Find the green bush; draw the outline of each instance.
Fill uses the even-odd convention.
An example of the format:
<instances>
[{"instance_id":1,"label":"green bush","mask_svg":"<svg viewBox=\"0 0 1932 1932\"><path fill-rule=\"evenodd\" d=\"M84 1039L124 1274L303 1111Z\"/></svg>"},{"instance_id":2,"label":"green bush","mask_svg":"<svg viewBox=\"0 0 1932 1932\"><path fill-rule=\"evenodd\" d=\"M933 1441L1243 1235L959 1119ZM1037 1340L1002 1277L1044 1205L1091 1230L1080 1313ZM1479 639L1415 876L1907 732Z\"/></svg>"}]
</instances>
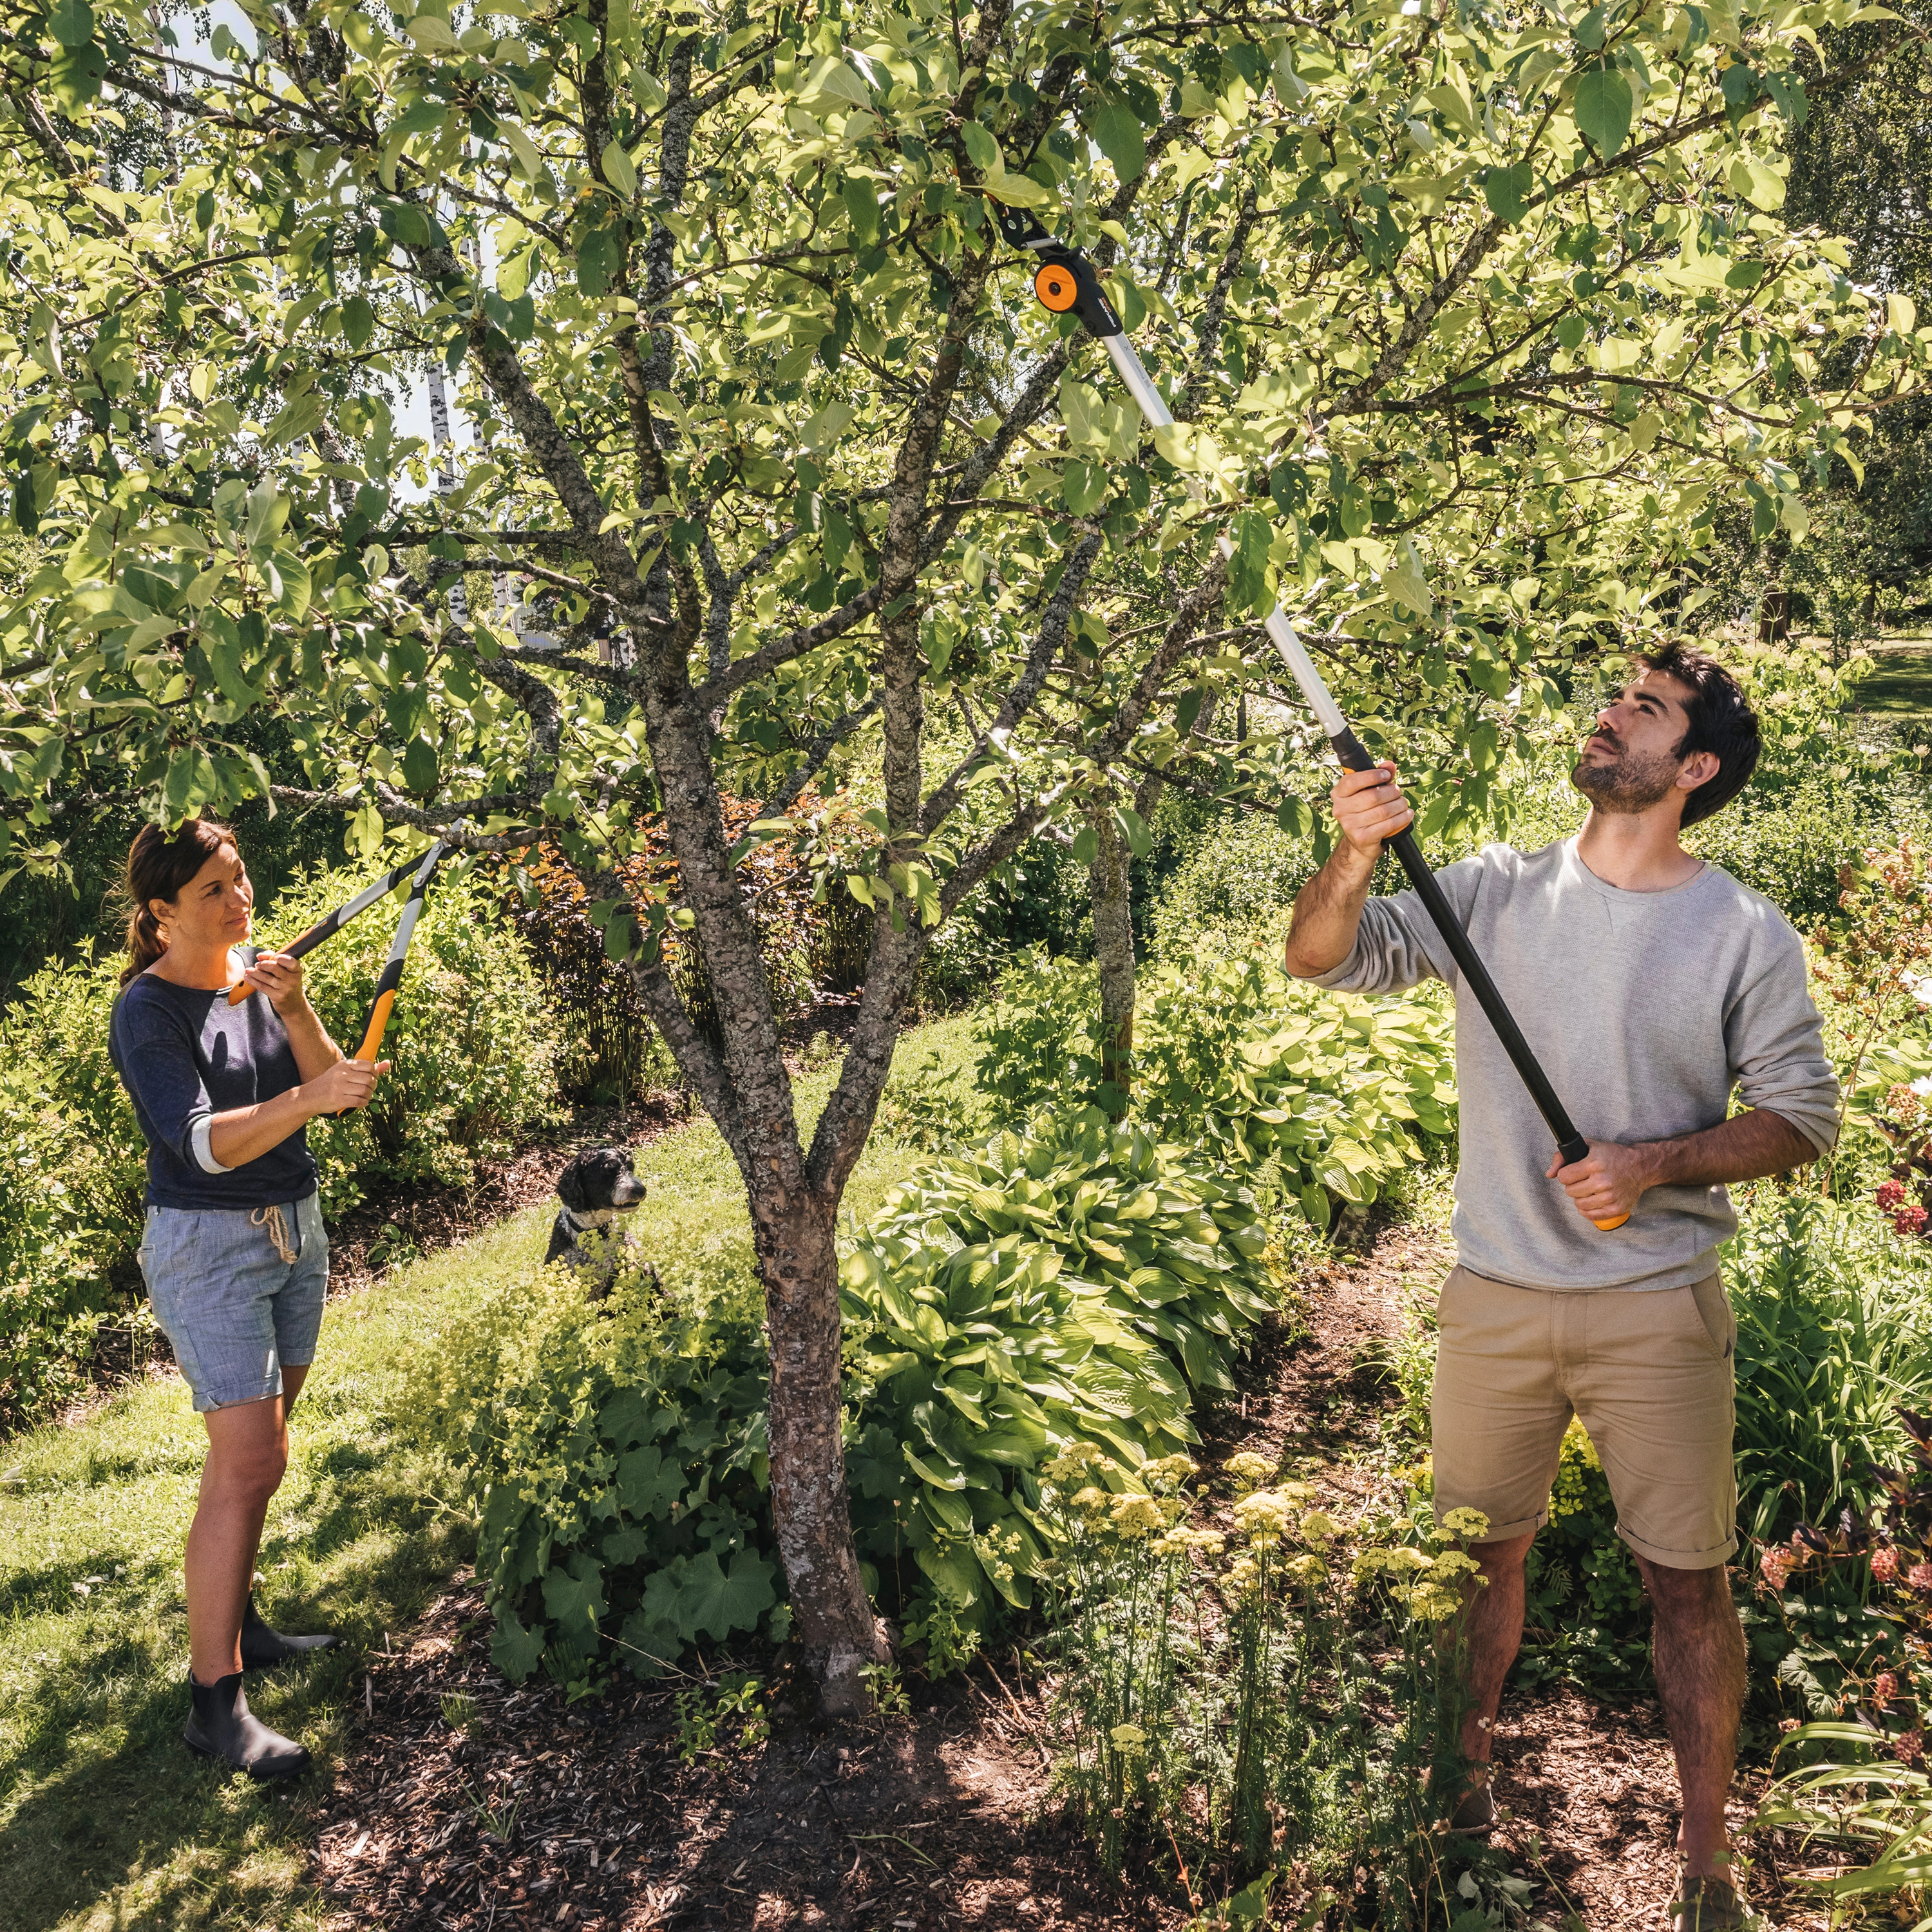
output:
<instances>
[{"instance_id":1,"label":"green bush","mask_svg":"<svg viewBox=\"0 0 1932 1932\"><path fill-rule=\"evenodd\" d=\"M870 1589L934 1648L958 1656L1004 1604L1024 1605L1047 1548L1036 1470L1054 1448L1085 1442L1132 1469L1192 1439L1191 1390L1222 1387L1240 1336L1276 1300L1251 1204L1242 1192L1142 1133L1095 1129L996 1138L980 1156L938 1162L894 1191L841 1269L850 1373L846 1450L856 1529ZM759 1294L747 1249L700 1273L671 1263L657 1288L629 1272L599 1306L555 1270L493 1294L424 1351L409 1410L455 1462L482 1510L479 1564L497 1620L496 1662L519 1680L540 1665L579 1694L604 1683L613 1659L648 1677L666 1668L692 1640L785 1628L770 1519L764 1420L769 1370Z\"/></svg>"},{"instance_id":2,"label":"green bush","mask_svg":"<svg viewBox=\"0 0 1932 1932\"><path fill-rule=\"evenodd\" d=\"M309 1138L321 1171L325 1212L344 1213L372 1183L428 1180L459 1188L473 1181L478 1163L506 1158L524 1131L560 1118L554 1072L561 1030L521 941L490 888L476 878L454 874L440 878L427 899L382 1052L392 1064L369 1108L344 1119L314 1122ZM371 910L306 957L304 978L312 1002L338 1042L352 1052L368 1016L372 986L392 939L400 898ZM265 944L294 936L366 882L366 875L340 870L301 878L255 923Z\"/></svg>"},{"instance_id":3,"label":"green bush","mask_svg":"<svg viewBox=\"0 0 1932 1932\"><path fill-rule=\"evenodd\" d=\"M1282 830L1271 818L1252 817L1228 822L1197 841L1165 884L1150 914L1153 958L1180 965L1214 957L1244 958L1257 942L1277 946L1287 928L1292 898L1316 868L1311 840Z\"/></svg>"},{"instance_id":4,"label":"green bush","mask_svg":"<svg viewBox=\"0 0 1932 1932\"><path fill-rule=\"evenodd\" d=\"M1932 1258L1924 1244L1895 1234L1878 1213L1864 1206L1840 1207L1811 1196L1768 1194L1748 1214L1727 1256L1725 1273L1738 1318L1736 1442L1742 1530L1761 1543L1782 1540L1799 1523L1831 1523L1847 1506L1858 1516L1880 1489L1873 1468L1899 1461L1906 1445L1896 1408L1932 1408Z\"/></svg>"},{"instance_id":5,"label":"green bush","mask_svg":"<svg viewBox=\"0 0 1932 1932\"><path fill-rule=\"evenodd\" d=\"M88 947L66 969L44 969L25 982L22 998L0 1018L0 1430L16 1427L75 1388L99 1324L138 1282L132 1258L141 1235L146 1178L143 1148L132 1109L108 1057L108 1030L118 957L96 961Z\"/></svg>"},{"instance_id":6,"label":"green bush","mask_svg":"<svg viewBox=\"0 0 1932 1932\"><path fill-rule=\"evenodd\" d=\"M83 952L66 967L34 974L0 1018L0 1426L14 1426L76 1384L100 1324L140 1290L134 1260L144 1211L145 1151L134 1114L108 1056L109 1031L122 956ZM394 1064L365 1114L311 1125L326 1214L344 1213L372 1183L429 1178L458 1186L472 1179L477 1161L503 1158L523 1129L554 1117L555 1028L518 940L478 884L454 878L430 895L382 1051ZM304 964L310 996L337 1040L352 1051L395 920L379 907L309 956ZM339 870L304 878L262 910L256 928L266 942L292 937L364 882L362 876Z\"/></svg>"},{"instance_id":7,"label":"green bush","mask_svg":"<svg viewBox=\"0 0 1932 1932\"><path fill-rule=\"evenodd\" d=\"M1328 1228L1336 1201L1366 1206L1454 1131L1452 1036L1444 989L1430 986L1391 1000L1315 989L1252 953L1190 971L1161 967L1142 974L1136 1006L1133 1114L1159 1137L1205 1145L1269 1197L1292 1198L1312 1226ZM1075 1117L1098 1094L1100 1071L1097 977L1091 965L1024 956L979 1023L978 1084L1009 1124L1024 1120L1040 1108Z\"/></svg>"},{"instance_id":8,"label":"green bush","mask_svg":"<svg viewBox=\"0 0 1932 1932\"><path fill-rule=\"evenodd\" d=\"M781 1637L789 1614L778 1603L772 1546L765 1430L769 1372L756 1283L731 1270L706 1288L659 1289L632 1268L600 1304L586 1302L580 1281L563 1270L533 1270L530 1280L498 1287L425 1351L412 1387L412 1418L460 1466L482 1511L478 1564L497 1623L491 1654L506 1676L520 1682L540 1665L578 1695L601 1688L609 1678L606 1641L639 1676L662 1675L696 1636L716 1640L760 1627Z\"/></svg>"},{"instance_id":9,"label":"green bush","mask_svg":"<svg viewBox=\"0 0 1932 1932\"><path fill-rule=\"evenodd\" d=\"M1807 771L1773 788L1750 788L1733 805L1691 830L1686 841L1692 850L1772 900L1793 923L1806 931L1837 911L1840 866L1871 844L1893 844L1912 823L1924 824L1922 805L1916 811L1877 774L1830 766Z\"/></svg>"},{"instance_id":10,"label":"green bush","mask_svg":"<svg viewBox=\"0 0 1932 1932\"><path fill-rule=\"evenodd\" d=\"M1026 1606L1045 1549L1037 1469L1049 1450L1084 1442L1129 1471L1197 1438L1189 1413L1195 1394L1231 1387L1227 1370L1243 1333L1279 1302L1264 1258L1268 1240L1249 1194L1203 1161L1132 1129L1060 1124L1026 1137L1003 1133L976 1156L956 1155L924 1167L893 1192L842 1266L840 1288L860 1417L847 1450L862 1556L880 1572L910 1556L958 1623L976 1628L998 1599Z\"/></svg>"}]
</instances>

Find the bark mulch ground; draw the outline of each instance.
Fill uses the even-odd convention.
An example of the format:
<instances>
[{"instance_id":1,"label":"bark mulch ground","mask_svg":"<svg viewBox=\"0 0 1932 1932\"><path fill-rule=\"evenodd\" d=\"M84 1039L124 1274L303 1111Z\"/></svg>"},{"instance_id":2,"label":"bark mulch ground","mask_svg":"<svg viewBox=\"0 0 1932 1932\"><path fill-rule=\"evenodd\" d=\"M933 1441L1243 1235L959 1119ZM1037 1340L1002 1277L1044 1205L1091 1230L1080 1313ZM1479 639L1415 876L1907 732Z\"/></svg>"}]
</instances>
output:
<instances>
[{"instance_id":1,"label":"bark mulch ground","mask_svg":"<svg viewBox=\"0 0 1932 1932\"><path fill-rule=\"evenodd\" d=\"M634 1689L572 1708L548 1682L508 1689L488 1663L489 1623L474 1580L460 1579L409 1638L370 1660L360 1736L321 1812L314 1873L340 1932L358 1925L460 1932L560 1925L575 1932L824 1927L872 1932L945 1928L1174 1932L1189 1916L1172 1887L1109 1882L1048 1803L1049 1763L1036 1684L1014 1652L934 1688L908 1673L911 1713L842 1730L814 1724L781 1665L763 1668L772 1735L747 1750L733 1723L709 1748L680 1714L678 1686ZM1678 1796L1666 1735L1654 1696L1599 1697L1559 1685L1507 1695L1499 1726L1498 1793L1506 1815L1495 1842L1534 1889L1532 1916L1562 1932L1660 1927L1673 1881ZM1373 1479L1349 1458L1373 1441L1391 1400L1384 1364L1401 1334L1404 1298L1433 1292L1448 1258L1436 1230L1403 1226L1371 1230L1358 1254L1339 1253L1306 1279L1300 1320L1280 1328L1250 1358L1242 1393L1204 1418L1204 1462L1244 1448L1294 1457L1299 1474L1317 1474L1339 1507L1366 1498ZM1786 1932L1822 1932L1826 1915L1787 1880L1802 1862L1795 1847L1760 1837L1751 1843L1753 1900ZM1733 1820L1742 1828L1765 1785L1760 1770L1739 1777Z\"/></svg>"}]
</instances>

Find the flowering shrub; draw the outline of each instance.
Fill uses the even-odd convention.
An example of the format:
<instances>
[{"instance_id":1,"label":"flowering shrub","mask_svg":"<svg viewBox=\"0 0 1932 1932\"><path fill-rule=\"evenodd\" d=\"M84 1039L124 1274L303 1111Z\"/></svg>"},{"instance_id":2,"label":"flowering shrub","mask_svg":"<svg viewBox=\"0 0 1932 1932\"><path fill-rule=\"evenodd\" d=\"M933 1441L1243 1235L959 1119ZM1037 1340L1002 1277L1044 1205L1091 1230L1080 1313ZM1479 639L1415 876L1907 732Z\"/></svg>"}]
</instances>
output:
<instances>
[{"instance_id":1,"label":"flowering shrub","mask_svg":"<svg viewBox=\"0 0 1932 1932\"><path fill-rule=\"evenodd\" d=\"M1468 1781L1456 1739L1462 1711L1454 1622L1480 1576L1464 1544L1487 1533L1487 1520L1473 1511L1454 1511L1427 1548L1380 1542L1386 1523L1346 1526L1315 1502L1311 1484L1281 1479L1268 1458L1244 1452L1226 1465L1234 1488L1224 1531L1189 1523L1192 1466L1184 1456L1162 1458L1133 1472L1091 1444L1079 1444L1046 1464L1042 1502L1059 1552L1042 1572L1062 1622L1050 1706L1060 1749L1054 1786L1084 1823L1110 1870L1135 1844L1172 1849L1185 1874L1212 1862L1230 1880L1335 1869L1359 1893L1354 1922L1403 1927L1430 1922L1437 1834Z\"/></svg>"},{"instance_id":2,"label":"flowering shrub","mask_svg":"<svg viewBox=\"0 0 1932 1932\"><path fill-rule=\"evenodd\" d=\"M1870 1848L1870 1862L1830 1881L1826 1888L1838 1899L1885 1897L1924 1884L1925 1838L1932 1828L1932 1780L1926 1762L1925 1724L1932 1711L1932 1418L1902 1408L1899 1417L1909 1448L1901 1467L1878 1469L1883 1505L1870 1520L1846 1510L1835 1526L1801 1524L1787 1542L1761 1552L1762 1586L1787 1624L1801 1624L1809 1597L1858 1606L1858 1643L1841 1646L1832 1676L1780 1672L1806 1690L1811 1710L1827 1720L1786 1727L1780 1752L1797 1765L1769 1792L1757 1822L1797 1828ZM1801 1648L1792 1657L1811 1663Z\"/></svg>"},{"instance_id":3,"label":"flowering shrub","mask_svg":"<svg viewBox=\"0 0 1932 1932\"><path fill-rule=\"evenodd\" d=\"M1843 1196L1862 1191L1875 1162L1900 1190L1884 1208L1900 1234L1923 1235L1926 1219L1909 1210L1932 1204L1932 1130L1924 1101L1932 1092L1932 878L1925 852L1910 838L1892 850L1871 850L1840 870L1838 916L1812 934L1814 987L1826 1020L1826 1043L1844 1088L1844 1135L1832 1162L1835 1188Z\"/></svg>"},{"instance_id":4,"label":"flowering shrub","mask_svg":"<svg viewBox=\"0 0 1932 1932\"><path fill-rule=\"evenodd\" d=\"M1891 1219L1895 1233L1909 1238L1924 1238L1928 1228L1928 1203L1932 1203L1932 1108L1928 1108L1924 1093L1932 1092L1932 1077L1911 1084L1895 1082L1888 1090L1882 1102L1870 1110L1873 1124L1886 1138L1894 1158L1888 1177L1874 1191L1875 1205Z\"/></svg>"}]
</instances>

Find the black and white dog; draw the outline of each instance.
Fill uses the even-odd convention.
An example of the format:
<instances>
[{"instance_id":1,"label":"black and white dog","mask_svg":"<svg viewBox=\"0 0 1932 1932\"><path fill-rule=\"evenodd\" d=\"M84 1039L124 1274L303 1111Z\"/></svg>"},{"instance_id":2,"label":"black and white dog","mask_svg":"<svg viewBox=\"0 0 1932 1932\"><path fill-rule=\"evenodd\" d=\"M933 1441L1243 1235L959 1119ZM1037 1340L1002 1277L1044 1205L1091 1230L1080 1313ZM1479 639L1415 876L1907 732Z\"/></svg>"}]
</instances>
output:
<instances>
[{"instance_id":1,"label":"black and white dog","mask_svg":"<svg viewBox=\"0 0 1932 1932\"><path fill-rule=\"evenodd\" d=\"M592 1299L600 1299L609 1292L617 1259L609 1242L596 1243L594 1252L580 1246L581 1237L610 1228L644 1202L646 1187L634 1174L631 1154L622 1148L603 1146L574 1156L560 1174L556 1190L562 1204L554 1224L544 1262L562 1262L584 1275ZM631 1238L620 1228L617 1246L631 1246Z\"/></svg>"}]
</instances>

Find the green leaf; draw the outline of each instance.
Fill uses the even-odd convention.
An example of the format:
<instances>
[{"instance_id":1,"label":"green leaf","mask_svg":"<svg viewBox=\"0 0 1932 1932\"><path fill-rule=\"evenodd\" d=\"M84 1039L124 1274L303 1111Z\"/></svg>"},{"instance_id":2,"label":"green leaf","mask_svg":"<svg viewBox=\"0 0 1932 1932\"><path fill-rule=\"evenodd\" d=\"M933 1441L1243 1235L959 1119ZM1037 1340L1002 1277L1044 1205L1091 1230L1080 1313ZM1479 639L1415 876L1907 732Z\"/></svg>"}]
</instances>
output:
<instances>
[{"instance_id":1,"label":"green leaf","mask_svg":"<svg viewBox=\"0 0 1932 1932\"><path fill-rule=\"evenodd\" d=\"M1749 156L1740 156L1732 162L1727 178L1734 191L1760 209L1772 212L1784 206L1786 190L1785 182L1762 163Z\"/></svg>"},{"instance_id":2,"label":"green leaf","mask_svg":"<svg viewBox=\"0 0 1932 1932\"><path fill-rule=\"evenodd\" d=\"M962 1490L967 1486L964 1474L944 1472L935 1463L923 1458L908 1445L902 1445L902 1452L905 1460L924 1480L940 1490L955 1491Z\"/></svg>"},{"instance_id":3,"label":"green leaf","mask_svg":"<svg viewBox=\"0 0 1932 1932\"><path fill-rule=\"evenodd\" d=\"M840 196L847 211L854 238L863 246L869 246L877 240L880 230L881 212L875 184L868 176L848 172L840 182Z\"/></svg>"},{"instance_id":4,"label":"green leaf","mask_svg":"<svg viewBox=\"0 0 1932 1932\"><path fill-rule=\"evenodd\" d=\"M1600 68L1582 76L1577 84L1574 113L1579 130L1605 159L1612 157L1623 148L1630 130L1634 100L1628 80L1614 68Z\"/></svg>"},{"instance_id":5,"label":"green leaf","mask_svg":"<svg viewBox=\"0 0 1932 1932\"><path fill-rule=\"evenodd\" d=\"M412 203L393 202L384 206L380 218L382 231L393 239L413 249L430 247L434 234L430 217L424 209Z\"/></svg>"},{"instance_id":6,"label":"green leaf","mask_svg":"<svg viewBox=\"0 0 1932 1932\"><path fill-rule=\"evenodd\" d=\"M658 1448L647 1444L630 1450L619 1460L615 1477L618 1500L624 1514L634 1518L667 1517L686 1488L683 1468L678 1462L667 1460Z\"/></svg>"},{"instance_id":7,"label":"green leaf","mask_svg":"<svg viewBox=\"0 0 1932 1932\"><path fill-rule=\"evenodd\" d=\"M1113 166L1118 177L1124 184L1139 178L1147 166L1144 140L1139 118L1122 100L1103 100L1091 116L1088 126L1094 141Z\"/></svg>"},{"instance_id":8,"label":"green leaf","mask_svg":"<svg viewBox=\"0 0 1932 1932\"><path fill-rule=\"evenodd\" d=\"M268 567L274 580L271 588L276 607L292 621L299 622L308 613L313 592L311 574L306 563L292 550L278 549L272 553Z\"/></svg>"},{"instance_id":9,"label":"green leaf","mask_svg":"<svg viewBox=\"0 0 1932 1932\"><path fill-rule=\"evenodd\" d=\"M607 228L593 228L585 233L578 250L577 278L579 287L585 295L596 300L605 294L617 270L621 255L617 234Z\"/></svg>"},{"instance_id":10,"label":"green leaf","mask_svg":"<svg viewBox=\"0 0 1932 1932\"><path fill-rule=\"evenodd\" d=\"M536 1670L542 1658L546 1645L543 1634L527 1629L513 1612L500 1610L490 1648L492 1662L512 1683L521 1683Z\"/></svg>"},{"instance_id":11,"label":"green leaf","mask_svg":"<svg viewBox=\"0 0 1932 1932\"><path fill-rule=\"evenodd\" d=\"M438 760L435 746L424 736L419 734L412 738L402 754L401 770L407 789L419 796L430 796L436 792L440 782Z\"/></svg>"},{"instance_id":12,"label":"green leaf","mask_svg":"<svg viewBox=\"0 0 1932 1932\"><path fill-rule=\"evenodd\" d=\"M956 1546L946 1549L922 1548L914 1551L916 1562L957 1608L968 1608L979 1600L984 1579L980 1564L974 1556Z\"/></svg>"},{"instance_id":13,"label":"green leaf","mask_svg":"<svg viewBox=\"0 0 1932 1932\"><path fill-rule=\"evenodd\" d=\"M962 123L960 133L969 158L974 166L989 181L1004 173L1004 164L998 142L992 133L977 121L968 121Z\"/></svg>"},{"instance_id":14,"label":"green leaf","mask_svg":"<svg viewBox=\"0 0 1932 1932\"><path fill-rule=\"evenodd\" d=\"M1582 314L1574 313L1560 317L1556 324L1554 332L1559 344L1564 350L1574 351L1581 345L1589 332L1589 319Z\"/></svg>"},{"instance_id":15,"label":"green leaf","mask_svg":"<svg viewBox=\"0 0 1932 1932\"><path fill-rule=\"evenodd\" d=\"M86 46L93 38L96 25L94 12L87 0L53 0L47 14L47 24L56 41L65 48L76 49Z\"/></svg>"},{"instance_id":16,"label":"green leaf","mask_svg":"<svg viewBox=\"0 0 1932 1932\"><path fill-rule=\"evenodd\" d=\"M627 202L635 199L638 185L638 176L632 159L619 141L613 140L605 144L601 156L601 168L605 178Z\"/></svg>"},{"instance_id":17,"label":"green leaf","mask_svg":"<svg viewBox=\"0 0 1932 1932\"><path fill-rule=\"evenodd\" d=\"M1486 172L1482 182L1485 200L1496 218L1513 225L1521 221L1524 214L1526 198L1534 188L1534 172L1532 164L1526 160L1508 168L1491 168Z\"/></svg>"},{"instance_id":18,"label":"green leaf","mask_svg":"<svg viewBox=\"0 0 1932 1932\"><path fill-rule=\"evenodd\" d=\"M546 1610L562 1634L572 1636L596 1627L604 1614L605 1606L602 1588L602 1565L589 1552L580 1551L572 1555L568 1570L553 1567L543 1577L542 1592Z\"/></svg>"},{"instance_id":19,"label":"green leaf","mask_svg":"<svg viewBox=\"0 0 1932 1932\"><path fill-rule=\"evenodd\" d=\"M1073 458L1065 464L1062 472L1061 494L1068 509L1076 516L1085 516L1098 506L1107 494L1108 477L1104 465Z\"/></svg>"},{"instance_id":20,"label":"green leaf","mask_svg":"<svg viewBox=\"0 0 1932 1932\"><path fill-rule=\"evenodd\" d=\"M750 1628L777 1600L772 1582L776 1566L747 1549L735 1552L728 1575L722 1568L716 1554L708 1550L693 1557L680 1557L651 1576L646 1585L641 1613L657 1626L687 1636L704 1634L722 1639L734 1629Z\"/></svg>"},{"instance_id":21,"label":"green leaf","mask_svg":"<svg viewBox=\"0 0 1932 1932\"><path fill-rule=\"evenodd\" d=\"M344 306L343 322L345 335L352 349L359 350L366 346L374 333L375 319L372 307L365 297L358 294L352 297Z\"/></svg>"},{"instance_id":22,"label":"green leaf","mask_svg":"<svg viewBox=\"0 0 1932 1932\"><path fill-rule=\"evenodd\" d=\"M638 1610L626 1618L618 1633L617 1640L622 1650L626 1664L636 1676L647 1679L658 1678L674 1670L685 1645L678 1629Z\"/></svg>"}]
</instances>

